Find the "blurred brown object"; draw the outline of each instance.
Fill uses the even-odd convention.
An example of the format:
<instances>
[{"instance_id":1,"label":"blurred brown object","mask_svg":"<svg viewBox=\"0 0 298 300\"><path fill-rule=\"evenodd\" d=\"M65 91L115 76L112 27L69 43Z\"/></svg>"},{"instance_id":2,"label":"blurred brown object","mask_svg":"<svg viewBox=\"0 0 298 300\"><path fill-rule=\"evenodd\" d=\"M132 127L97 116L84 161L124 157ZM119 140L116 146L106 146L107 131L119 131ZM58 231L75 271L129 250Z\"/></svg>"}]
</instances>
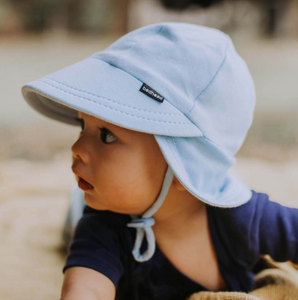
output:
<instances>
[{"instance_id":1,"label":"blurred brown object","mask_svg":"<svg viewBox=\"0 0 298 300\"><path fill-rule=\"evenodd\" d=\"M264 20L263 25L264 33L269 36L273 36L277 34L278 25L282 18L283 18L286 11L289 6L294 0L251 0L259 4L264 14Z\"/></svg>"},{"instance_id":2,"label":"blurred brown object","mask_svg":"<svg viewBox=\"0 0 298 300\"><path fill-rule=\"evenodd\" d=\"M101 32L108 33L114 33L122 36L128 32L128 14L129 0L109 0L111 1L103 0L100 1L96 0L88 0L84 1L76 0L72 0L65 6L66 16L66 27L71 32L97 33Z\"/></svg>"},{"instance_id":3,"label":"blurred brown object","mask_svg":"<svg viewBox=\"0 0 298 300\"><path fill-rule=\"evenodd\" d=\"M261 257L259 264L262 265L262 269L255 275L255 285L249 293L239 292L219 292L205 291L195 293L185 300L298 300L298 266L290 262L284 262L282 263L274 261L269 255L266 255Z\"/></svg>"},{"instance_id":4,"label":"blurred brown object","mask_svg":"<svg viewBox=\"0 0 298 300\"><path fill-rule=\"evenodd\" d=\"M124 34L128 33L128 22L129 6L131 2L130 0L110 0L114 3L113 5L116 11L119 18L118 22L115 23L116 31L117 32L120 34Z\"/></svg>"}]
</instances>

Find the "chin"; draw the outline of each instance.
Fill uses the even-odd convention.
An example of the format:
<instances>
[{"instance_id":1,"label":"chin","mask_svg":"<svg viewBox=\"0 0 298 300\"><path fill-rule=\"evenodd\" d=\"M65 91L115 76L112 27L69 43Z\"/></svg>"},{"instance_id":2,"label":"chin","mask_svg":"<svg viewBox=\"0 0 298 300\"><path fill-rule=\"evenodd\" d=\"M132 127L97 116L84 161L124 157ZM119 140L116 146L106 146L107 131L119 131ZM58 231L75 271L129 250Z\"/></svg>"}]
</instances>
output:
<instances>
[{"instance_id":1,"label":"chin","mask_svg":"<svg viewBox=\"0 0 298 300\"><path fill-rule=\"evenodd\" d=\"M85 201L88 206L95 210L101 211L99 210L103 210L105 209L101 209L100 207L97 206L99 205L94 205L91 201L91 203L87 201Z\"/></svg>"},{"instance_id":2,"label":"chin","mask_svg":"<svg viewBox=\"0 0 298 300\"><path fill-rule=\"evenodd\" d=\"M84 200L86 204L90 207L95 210L101 210L99 211L105 210L109 210L105 207L104 207L97 202L99 201L95 200L85 199L85 198L84 196Z\"/></svg>"}]
</instances>

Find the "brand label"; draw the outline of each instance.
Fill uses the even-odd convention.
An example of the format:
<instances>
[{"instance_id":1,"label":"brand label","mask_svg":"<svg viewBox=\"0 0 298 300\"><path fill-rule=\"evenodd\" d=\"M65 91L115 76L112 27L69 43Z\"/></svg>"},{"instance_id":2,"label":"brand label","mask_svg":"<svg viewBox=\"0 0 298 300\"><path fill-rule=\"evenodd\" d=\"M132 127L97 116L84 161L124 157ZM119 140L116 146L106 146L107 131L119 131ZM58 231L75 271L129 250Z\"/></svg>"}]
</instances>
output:
<instances>
[{"instance_id":1,"label":"brand label","mask_svg":"<svg viewBox=\"0 0 298 300\"><path fill-rule=\"evenodd\" d=\"M157 101L162 102L164 101L164 97L162 96L153 89L144 83L143 82L142 88L141 86L140 91L153 99Z\"/></svg>"}]
</instances>

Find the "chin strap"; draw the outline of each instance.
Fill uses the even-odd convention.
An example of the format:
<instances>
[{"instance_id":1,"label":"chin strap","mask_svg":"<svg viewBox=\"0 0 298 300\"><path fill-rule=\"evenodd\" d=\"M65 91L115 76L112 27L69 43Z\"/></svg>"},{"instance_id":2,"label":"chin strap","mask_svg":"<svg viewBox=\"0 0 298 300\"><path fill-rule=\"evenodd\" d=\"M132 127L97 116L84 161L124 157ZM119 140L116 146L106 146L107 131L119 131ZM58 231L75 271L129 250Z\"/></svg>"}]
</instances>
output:
<instances>
[{"instance_id":1,"label":"chin strap","mask_svg":"<svg viewBox=\"0 0 298 300\"><path fill-rule=\"evenodd\" d=\"M134 246L132 253L136 261L142 262L150 259L153 255L155 251L155 238L154 233L151 227L155 224L155 220L151 216L160 208L164 201L167 195L169 189L171 185L173 178L173 174L172 170L169 165L163 182L161 191L157 199L153 204L142 216L140 219L139 216L133 215L130 216L134 219L126 225L129 227L136 227L136 238ZM140 254L140 249L144 236L146 233L148 249L142 254Z\"/></svg>"}]
</instances>

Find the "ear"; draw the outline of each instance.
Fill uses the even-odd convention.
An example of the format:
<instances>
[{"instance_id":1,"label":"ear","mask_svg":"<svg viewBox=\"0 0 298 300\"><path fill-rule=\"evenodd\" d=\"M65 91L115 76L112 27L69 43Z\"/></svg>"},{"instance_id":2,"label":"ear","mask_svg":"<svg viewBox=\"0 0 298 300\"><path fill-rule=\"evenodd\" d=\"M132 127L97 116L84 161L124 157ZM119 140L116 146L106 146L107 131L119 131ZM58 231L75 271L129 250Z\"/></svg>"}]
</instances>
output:
<instances>
[{"instance_id":1,"label":"ear","mask_svg":"<svg viewBox=\"0 0 298 300\"><path fill-rule=\"evenodd\" d=\"M186 190L185 188L175 176L174 175L172 183L177 190L182 191Z\"/></svg>"}]
</instances>

